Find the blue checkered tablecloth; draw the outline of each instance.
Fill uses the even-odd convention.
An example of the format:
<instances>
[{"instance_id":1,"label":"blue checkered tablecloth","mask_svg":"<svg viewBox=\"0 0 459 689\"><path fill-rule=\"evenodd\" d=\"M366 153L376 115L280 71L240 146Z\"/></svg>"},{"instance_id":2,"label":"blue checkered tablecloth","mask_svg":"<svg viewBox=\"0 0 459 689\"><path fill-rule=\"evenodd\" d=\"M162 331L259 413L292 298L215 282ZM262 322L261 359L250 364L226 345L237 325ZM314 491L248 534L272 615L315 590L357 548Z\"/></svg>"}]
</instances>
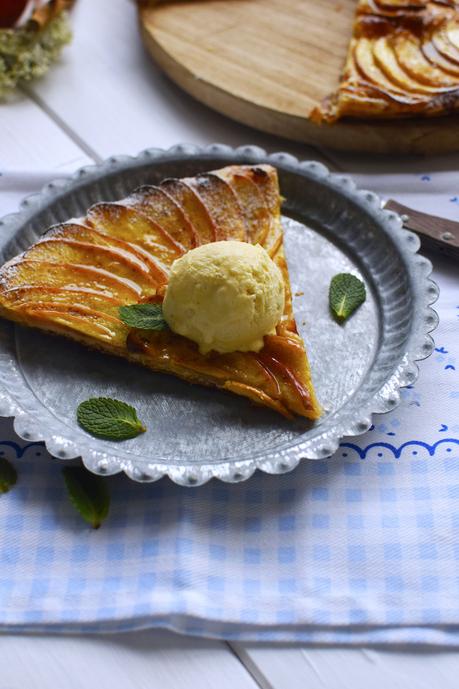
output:
<instances>
[{"instance_id":1,"label":"blue checkered tablecloth","mask_svg":"<svg viewBox=\"0 0 459 689\"><path fill-rule=\"evenodd\" d=\"M322 643L423 643L459 645L459 271L456 264L437 261L435 276L442 290L437 308L441 318L433 356L421 365L421 377L415 385L404 390L401 406L391 414L375 417L373 428L365 436L344 441L335 457L327 461L304 462L290 474L275 477L259 473L243 484L229 485L213 482L197 489L180 488L167 480L148 485L138 485L121 476L108 478L112 494L111 516L99 531L88 529L72 508L64 492L60 460L51 459L41 444L28 444L14 436L10 419L0 421L0 453L9 458L19 471L19 481L14 490L0 498L0 629L27 630L117 631L158 625L191 634L246 640L308 641ZM426 210L459 218L459 210L452 194L430 193ZM410 192L425 200L424 185L435 184L435 174L409 178ZM364 185L375 188L385 180L369 180ZM401 184L397 198L406 201Z\"/></svg>"}]
</instances>

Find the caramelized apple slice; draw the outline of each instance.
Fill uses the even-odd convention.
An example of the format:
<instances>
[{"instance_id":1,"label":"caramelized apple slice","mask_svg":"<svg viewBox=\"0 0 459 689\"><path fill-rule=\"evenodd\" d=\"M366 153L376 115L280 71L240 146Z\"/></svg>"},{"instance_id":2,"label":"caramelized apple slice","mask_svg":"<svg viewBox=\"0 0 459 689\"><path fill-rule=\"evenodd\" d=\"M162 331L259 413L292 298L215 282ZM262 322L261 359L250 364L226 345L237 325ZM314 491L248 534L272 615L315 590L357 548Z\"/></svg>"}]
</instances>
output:
<instances>
[{"instance_id":1,"label":"caramelized apple slice","mask_svg":"<svg viewBox=\"0 0 459 689\"><path fill-rule=\"evenodd\" d=\"M274 221L280 217L280 210L281 196L280 196L278 179L276 171L271 165L261 164L256 166L241 166L242 174L247 175L259 188L265 200L266 206Z\"/></svg>"},{"instance_id":2,"label":"caramelized apple slice","mask_svg":"<svg viewBox=\"0 0 459 689\"><path fill-rule=\"evenodd\" d=\"M293 419L293 416L287 408L277 399L272 398L261 390L253 386L232 380L225 381L223 388L236 394L247 397L256 404L270 408L289 419Z\"/></svg>"},{"instance_id":3,"label":"caramelized apple slice","mask_svg":"<svg viewBox=\"0 0 459 689\"><path fill-rule=\"evenodd\" d=\"M304 414L313 410L313 404L309 392L295 375L293 371L282 359L269 351L262 350L258 357L265 365L272 372L279 382L282 398L288 402L287 407L299 414Z\"/></svg>"},{"instance_id":4,"label":"caramelized apple slice","mask_svg":"<svg viewBox=\"0 0 459 689\"><path fill-rule=\"evenodd\" d=\"M44 236L43 234L43 239L47 239L52 238L73 239L100 246L118 249L135 258L143 264L150 274L151 278L155 280L158 286L167 283L168 275L165 268L158 263L149 251L147 251L140 246L113 236L108 235L98 231L93 227L75 223L63 223L63 224L52 226Z\"/></svg>"},{"instance_id":5,"label":"caramelized apple slice","mask_svg":"<svg viewBox=\"0 0 459 689\"><path fill-rule=\"evenodd\" d=\"M78 332L97 341L109 342L111 346L122 350L124 347L128 329L122 322L101 312L96 311L87 307L68 304L41 303L43 304L24 305L15 311L15 320L39 327L52 332L60 332L67 329L71 333Z\"/></svg>"},{"instance_id":6,"label":"caramelized apple slice","mask_svg":"<svg viewBox=\"0 0 459 689\"><path fill-rule=\"evenodd\" d=\"M249 175L240 174L239 170L239 166L230 166L214 173L221 177L230 185L237 196L241 207L244 213L248 228L248 241L253 244L263 244L270 229L271 225L271 219L263 196L257 186Z\"/></svg>"},{"instance_id":7,"label":"caramelized apple slice","mask_svg":"<svg viewBox=\"0 0 459 689\"><path fill-rule=\"evenodd\" d=\"M42 260L57 263L77 264L101 268L122 278L126 278L140 286L143 294L155 294L157 285L156 281L149 271L147 266L139 259L133 255L118 248L97 245L68 238L51 238L40 241L24 254L25 260Z\"/></svg>"},{"instance_id":8,"label":"caramelized apple slice","mask_svg":"<svg viewBox=\"0 0 459 689\"><path fill-rule=\"evenodd\" d=\"M455 21L449 21L446 27L446 31L448 39L453 46L459 51L459 22Z\"/></svg>"},{"instance_id":9,"label":"caramelized apple slice","mask_svg":"<svg viewBox=\"0 0 459 689\"><path fill-rule=\"evenodd\" d=\"M124 302L120 299L89 288L79 287L46 287L41 285L37 286L15 287L4 291L3 295L5 302L9 304L12 308L18 308L22 306L43 303L47 302L57 304L72 304L78 306L85 306L118 318L119 308Z\"/></svg>"},{"instance_id":10,"label":"caramelized apple slice","mask_svg":"<svg viewBox=\"0 0 459 689\"><path fill-rule=\"evenodd\" d=\"M199 244L203 244L216 241L217 233L216 227L205 206L197 194L186 184L182 180L174 179L167 179L162 182L160 186L180 207L188 219L194 229Z\"/></svg>"},{"instance_id":11,"label":"caramelized apple slice","mask_svg":"<svg viewBox=\"0 0 459 689\"><path fill-rule=\"evenodd\" d=\"M260 358L276 376L281 386L283 396L290 394L289 401L289 408L301 408L311 411L317 407L317 400L313 397L313 393L301 381L310 381L310 374L308 362L304 355L303 343L300 337L290 328L295 326L294 320L291 324L283 322L277 327L277 335L265 336L265 346L260 354ZM295 404L294 396L301 407L290 406Z\"/></svg>"},{"instance_id":12,"label":"caramelized apple slice","mask_svg":"<svg viewBox=\"0 0 459 689\"><path fill-rule=\"evenodd\" d=\"M373 51L373 40L361 38L359 41L354 41L354 55L355 63L361 74L372 83L379 87L380 90L387 93L396 92L401 95L402 93L393 82L386 75L375 62ZM414 95L411 100L415 101Z\"/></svg>"},{"instance_id":13,"label":"caramelized apple slice","mask_svg":"<svg viewBox=\"0 0 459 689\"><path fill-rule=\"evenodd\" d=\"M274 402L282 395L281 388L275 376L267 367L256 354L235 352L230 354L220 354L214 353L204 356L200 355L196 345L187 339L165 332L156 333L144 332L131 332L128 337L128 348L134 355L138 355L143 363L157 370L161 370L162 366L173 367L176 374L181 375L185 372L186 377L192 376L196 382L202 382L207 380L207 385L212 380L216 386L228 388L226 383L230 377L232 383L239 385L248 385L257 390Z\"/></svg>"},{"instance_id":14,"label":"caramelized apple slice","mask_svg":"<svg viewBox=\"0 0 459 689\"><path fill-rule=\"evenodd\" d=\"M357 12L358 16L369 15L378 18L396 19L400 23L405 21L412 23L418 20L422 21L423 10L426 10L426 0L420 0L416 3L394 2L384 2L380 0L360 0Z\"/></svg>"},{"instance_id":15,"label":"caramelized apple slice","mask_svg":"<svg viewBox=\"0 0 459 689\"><path fill-rule=\"evenodd\" d=\"M2 279L0 285L3 289L10 289L14 287L32 286L59 287L65 288L78 286L79 287L93 289L114 298L118 298L125 303L137 303L142 295L141 287L136 283L126 278L119 277L108 271L97 267L63 263L58 263L40 260L27 260L20 258L12 261L2 268Z\"/></svg>"},{"instance_id":16,"label":"caramelized apple slice","mask_svg":"<svg viewBox=\"0 0 459 689\"><path fill-rule=\"evenodd\" d=\"M166 266L170 266L176 258L180 257L184 252L183 248L161 227L142 213L131 207L126 206L120 203L100 203L91 207L87 214L86 221L100 231L107 234L136 244L150 252Z\"/></svg>"},{"instance_id":17,"label":"caramelized apple slice","mask_svg":"<svg viewBox=\"0 0 459 689\"><path fill-rule=\"evenodd\" d=\"M237 197L229 184L217 175L208 173L184 180L198 195L205 206L217 229L216 240L230 240L247 241L248 237L247 225Z\"/></svg>"},{"instance_id":18,"label":"caramelized apple slice","mask_svg":"<svg viewBox=\"0 0 459 689\"><path fill-rule=\"evenodd\" d=\"M394 92L385 91L379 90L377 86L368 85L364 88L360 86L355 88L353 85L345 85L340 90L338 101L338 106L340 117L347 116L361 116L364 112L366 117L397 117L404 113L412 113L425 107L425 101L414 101L410 98L400 96Z\"/></svg>"},{"instance_id":19,"label":"caramelized apple slice","mask_svg":"<svg viewBox=\"0 0 459 689\"><path fill-rule=\"evenodd\" d=\"M269 231L261 243L273 259L279 247L282 243L282 229L280 223L280 209L281 199L277 175L273 173L273 169L271 166L262 164L255 167L251 166L242 166L243 174L248 175L253 182L259 187L265 201L266 206L271 217L271 226Z\"/></svg>"},{"instance_id":20,"label":"caramelized apple slice","mask_svg":"<svg viewBox=\"0 0 459 689\"><path fill-rule=\"evenodd\" d=\"M421 49L421 42L413 35L407 32L400 32L392 37L392 44L395 55L400 65L412 79L425 85L440 88L453 89L458 87L457 80L446 74L442 70L432 66L425 57Z\"/></svg>"},{"instance_id":21,"label":"caramelized apple slice","mask_svg":"<svg viewBox=\"0 0 459 689\"><path fill-rule=\"evenodd\" d=\"M447 74L459 79L459 63L455 64L438 52L438 51L430 37L429 39L423 42L421 49L425 57L433 66L437 67Z\"/></svg>"},{"instance_id":22,"label":"caramelized apple slice","mask_svg":"<svg viewBox=\"0 0 459 689\"><path fill-rule=\"evenodd\" d=\"M275 399L281 397L281 392L279 384L276 378L256 353L243 353L236 352L231 354L219 355L215 357L220 363L225 372L225 378L231 377L234 380L243 383L253 385L262 390L271 397Z\"/></svg>"},{"instance_id":23,"label":"caramelized apple slice","mask_svg":"<svg viewBox=\"0 0 459 689\"><path fill-rule=\"evenodd\" d=\"M193 227L181 208L161 187L147 185L137 189L129 200L133 200L133 206L138 209L146 213L150 219L154 221L159 225L172 237L187 250L189 250L197 246L197 237Z\"/></svg>"},{"instance_id":24,"label":"caramelized apple slice","mask_svg":"<svg viewBox=\"0 0 459 689\"><path fill-rule=\"evenodd\" d=\"M401 9L420 10L424 8L426 4L426 0L374 0L375 5L382 8L389 9Z\"/></svg>"},{"instance_id":25,"label":"caramelized apple slice","mask_svg":"<svg viewBox=\"0 0 459 689\"><path fill-rule=\"evenodd\" d=\"M403 70L397 61L396 57L389 39L385 37L382 37L373 42L373 54L377 65L394 84L399 89L409 93L422 94L430 95L444 91L444 89L421 84L410 77L405 70Z\"/></svg>"},{"instance_id":26,"label":"caramelized apple slice","mask_svg":"<svg viewBox=\"0 0 459 689\"><path fill-rule=\"evenodd\" d=\"M432 43L440 54L446 59L452 62L454 66L459 66L459 48L452 43L450 39L450 30L443 25L440 29L432 34Z\"/></svg>"}]
</instances>

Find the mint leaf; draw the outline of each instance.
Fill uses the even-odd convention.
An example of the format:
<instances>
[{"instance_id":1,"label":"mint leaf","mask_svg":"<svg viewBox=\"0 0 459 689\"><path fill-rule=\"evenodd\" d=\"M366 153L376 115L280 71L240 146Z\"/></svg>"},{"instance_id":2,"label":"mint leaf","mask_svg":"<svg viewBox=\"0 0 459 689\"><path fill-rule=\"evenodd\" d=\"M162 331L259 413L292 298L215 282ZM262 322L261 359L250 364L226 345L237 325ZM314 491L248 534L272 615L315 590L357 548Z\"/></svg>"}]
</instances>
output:
<instances>
[{"instance_id":1,"label":"mint leaf","mask_svg":"<svg viewBox=\"0 0 459 689\"><path fill-rule=\"evenodd\" d=\"M17 480L17 473L15 469L11 463L5 458L0 458L0 494L6 493L16 484Z\"/></svg>"},{"instance_id":2,"label":"mint leaf","mask_svg":"<svg viewBox=\"0 0 459 689\"><path fill-rule=\"evenodd\" d=\"M119 317L127 326L134 328L148 330L162 330L166 328L167 324L164 318L162 308L160 304L146 304L138 304L123 306L119 307Z\"/></svg>"},{"instance_id":3,"label":"mint leaf","mask_svg":"<svg viewBox=\"0 0 459 689\"><path fill-rule=\"evenodd\" d=\"M92 435L99 438L118 441L133 438L146 430L142 423L138 419L136 411L133 407L121 401L109 398L100 397L90 399L81 403L78 407L77 412L77 418L78 422L83 429Z\"/></svg>"},{"instance_id":4,"label":"mint leaf","mask_svg":"<svg viewBox=\"0 0 459 689\"><path fill-rule=\"evenodd\" d=\"M94 475L90 473L82 467L65 467L63 470L64 481L71 501L73 505L83 518L87 522L95 529L99 528L101 524L108 515L110 502L110 497L106 482L102 477Z\"/></svg>"},{"instance_id":5,"label":"mint leaf","mask_svg":"<svg viewBox=\"0 0 459 689\"><path fill-rule=\"evenodd\" d=\"M366 300L366 291L364 283L359 279L353 275L348 273L341 273L334 276L331 281L329 291L329 302L330 308L339 322L343 322Z\"/></svg>"}]
</instances>

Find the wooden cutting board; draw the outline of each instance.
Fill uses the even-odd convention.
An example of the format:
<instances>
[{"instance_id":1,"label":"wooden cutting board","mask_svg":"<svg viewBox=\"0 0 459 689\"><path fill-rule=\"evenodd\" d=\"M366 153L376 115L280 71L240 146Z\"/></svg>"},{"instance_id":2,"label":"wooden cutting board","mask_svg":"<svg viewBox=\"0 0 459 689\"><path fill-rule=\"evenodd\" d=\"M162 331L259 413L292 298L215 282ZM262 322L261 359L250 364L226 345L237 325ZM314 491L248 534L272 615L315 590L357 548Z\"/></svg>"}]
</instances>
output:
<instances>
[{"instance_id":1,"label":"wooden cutting board","mask_svg":"<svg viewBox=\"0 0 459 689\"><path fill-rule=\"evenodd\" d=\"M140 23L145 44L155 60L176 83L198 100L236 120L264 131L298 141L322 145L342 150L403 153L438 153L459 150L459 117L453 116L435 119L414 119L394 121L356 120L320 126L309 121L308 114L315 105L336 89L352 31L356 0L169 0L140 6Z\"/></svg>"}]
</instances>

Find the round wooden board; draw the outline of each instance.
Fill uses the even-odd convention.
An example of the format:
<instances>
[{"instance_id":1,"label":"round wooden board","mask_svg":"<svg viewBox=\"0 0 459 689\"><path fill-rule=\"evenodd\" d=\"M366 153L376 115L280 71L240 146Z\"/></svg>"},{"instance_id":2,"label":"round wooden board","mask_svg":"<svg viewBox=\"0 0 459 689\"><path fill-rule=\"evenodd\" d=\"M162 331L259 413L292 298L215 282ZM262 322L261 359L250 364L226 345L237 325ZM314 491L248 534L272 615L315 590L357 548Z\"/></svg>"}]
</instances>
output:
<instances>
[{"instance_id":1,"label":"round wooden board","mask_svg":"<svg viewBox=\"0 0 459 689\"><path fill-rule=\"evenodd\" d=\"M327 146L342 150L387 153L438 153L459 150L459 118L454 116L435 119L414 119L394 121L350 121L318 126L308 119L308 114L314 106L336 89L352 32L356 0L169 0L140 6L140 23L145 44L155 60L176 83L198 100L238 121L264 131L302 142Z\"/></svg>"}]
</instances>

